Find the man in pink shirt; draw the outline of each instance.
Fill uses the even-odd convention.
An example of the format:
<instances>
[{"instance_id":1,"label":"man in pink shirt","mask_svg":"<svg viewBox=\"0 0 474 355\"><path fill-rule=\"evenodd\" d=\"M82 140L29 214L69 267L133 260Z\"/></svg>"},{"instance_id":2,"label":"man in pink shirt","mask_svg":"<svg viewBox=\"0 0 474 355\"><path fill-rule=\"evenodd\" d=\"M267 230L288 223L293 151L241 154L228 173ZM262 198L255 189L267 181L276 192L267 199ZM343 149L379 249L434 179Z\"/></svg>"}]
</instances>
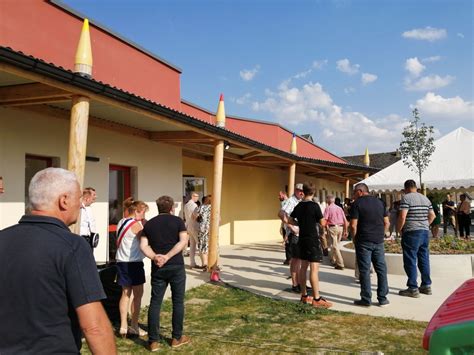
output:
<instances>
[{"instance_id":1,"label":"man in pink shirt","mask_svg":"<svg viewBox=\"0 0 474 355\"><path fill-rule=\"evenodd\" d=\"M347 238L347 228L348 224L344 212L342 208L335 204L335 198L331 195L327 195L327 206L324 212L324 217L327 222L327 230L331 247L330 260L337 270L344 270L344 263L339 247L339 242L341 241L342 237Z\"/></svg>"}]
</instances>

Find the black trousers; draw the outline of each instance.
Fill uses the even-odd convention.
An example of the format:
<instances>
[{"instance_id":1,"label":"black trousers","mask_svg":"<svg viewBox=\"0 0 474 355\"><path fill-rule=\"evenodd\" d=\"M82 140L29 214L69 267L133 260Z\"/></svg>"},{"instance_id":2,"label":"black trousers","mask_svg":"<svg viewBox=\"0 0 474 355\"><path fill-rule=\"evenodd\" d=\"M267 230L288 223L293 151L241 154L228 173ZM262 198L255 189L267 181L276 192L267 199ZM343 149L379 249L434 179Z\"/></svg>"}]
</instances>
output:
<instances>
[{"instance_id":1,"label":"black trousers","mask_svg":"<svg viewBox=\"0 0 474 355\"><path fill-rule=\"evenodd\" d=\"M471 222L470 215L466 214L462 213L464 214L458 214L458 217L459 231L461 237L467 236L466 237L470 236L470 228Z\"/></svg>"}]
</instances>

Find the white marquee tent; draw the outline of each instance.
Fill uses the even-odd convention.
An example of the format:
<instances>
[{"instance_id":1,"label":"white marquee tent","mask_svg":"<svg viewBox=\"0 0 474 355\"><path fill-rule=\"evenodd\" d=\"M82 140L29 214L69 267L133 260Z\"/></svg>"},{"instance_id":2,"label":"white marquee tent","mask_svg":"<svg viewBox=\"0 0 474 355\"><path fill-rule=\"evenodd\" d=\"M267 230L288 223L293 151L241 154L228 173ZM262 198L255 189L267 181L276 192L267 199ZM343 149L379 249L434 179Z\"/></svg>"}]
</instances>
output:
<instances>
[{"instance_id":1,"label":"white marquee tent","mask_svg":"<svg viewBox=\"0 0 474 355\"><path fill-rule=\"evenodd\" d=\"M422 179L427 189L464 190L474 190L474 132L461 127L442 137L434 142L436 149L431 157L431 161L428 167L423 173ZM370 191L384 192L387 191L400 191L403 187L404 180L412 179L419 184L419 179L417 174L403 164L402 159L362 181L369 187Z\"/></svg>"}]
</instances>

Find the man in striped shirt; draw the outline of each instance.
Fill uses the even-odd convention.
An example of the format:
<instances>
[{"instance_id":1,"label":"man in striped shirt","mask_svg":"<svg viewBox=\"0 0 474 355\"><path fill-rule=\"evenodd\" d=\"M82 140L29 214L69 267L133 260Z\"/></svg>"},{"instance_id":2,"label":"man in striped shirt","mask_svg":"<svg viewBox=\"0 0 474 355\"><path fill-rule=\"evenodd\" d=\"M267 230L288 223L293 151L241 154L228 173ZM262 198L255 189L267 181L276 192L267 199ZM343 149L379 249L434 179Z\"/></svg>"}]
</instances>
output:
<instances>
[{"instance_id":1,"label":"man in striped shirt","mask_svg":"<svg viewBox=\"0 0 474 355\"><path fill-rule=\"evenodd\" d=\"M420 293L432 295L431 286L429 256L429 227L435 217L431 203L427 197L417 192L416 184L414 180L407 180L404 184L405 194L401 199L399 216L397 226L397 232L402 232L402 243L404 268L408 278L407 284L408 288L404 290L399 291L399 295L418 298ZM418 289L417 276L417 264L421 274L421 284Z\"/></svg>"}]
</instances>

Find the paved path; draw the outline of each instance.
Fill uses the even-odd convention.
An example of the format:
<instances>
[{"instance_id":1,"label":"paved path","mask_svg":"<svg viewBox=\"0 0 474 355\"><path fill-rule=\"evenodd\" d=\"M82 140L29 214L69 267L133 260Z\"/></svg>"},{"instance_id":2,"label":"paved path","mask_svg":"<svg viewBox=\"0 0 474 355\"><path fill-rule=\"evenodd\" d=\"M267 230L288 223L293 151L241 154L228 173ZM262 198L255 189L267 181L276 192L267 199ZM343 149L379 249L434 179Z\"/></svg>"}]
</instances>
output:
<instances>
[{"instance_id":1,"label":"paved path","mask_svg":"<svg viewBox=\"0 0 474 355\"><path fill-rule=\"evenodd\" d=\"M358 307L353 305L353 300L359 299L360 287L355 281L353 269L337 270L330 266L326 257L320 268L320 284L321 294L330 301L334 303L333 310L365 314L423 321L429 321L438 308L449 295L467 279L433 279L433 296L423 295L418 299L398 296L398 291L405 288L406 277L398 275L388 275L390 291L388 297L391 303L388 307L381 308L377 306L376 293L376 275L372 276L373 286L373 297L374 305L369 308ZM266 243L226 246L220 248L222 269L221 279L230 285L244 289L263 296L288 300L298 302L300 295L290 292L291 282L288 278L289 274L288 266L283 265L284 251L281 243L275 241ZM209 281L209 274L194 270L187 269L187 289L201 285ZM145 289L144 304L148 303L149 289ZM185 257L185 262L189 263L189 258Z\"/></svg>"}]
</instances>

